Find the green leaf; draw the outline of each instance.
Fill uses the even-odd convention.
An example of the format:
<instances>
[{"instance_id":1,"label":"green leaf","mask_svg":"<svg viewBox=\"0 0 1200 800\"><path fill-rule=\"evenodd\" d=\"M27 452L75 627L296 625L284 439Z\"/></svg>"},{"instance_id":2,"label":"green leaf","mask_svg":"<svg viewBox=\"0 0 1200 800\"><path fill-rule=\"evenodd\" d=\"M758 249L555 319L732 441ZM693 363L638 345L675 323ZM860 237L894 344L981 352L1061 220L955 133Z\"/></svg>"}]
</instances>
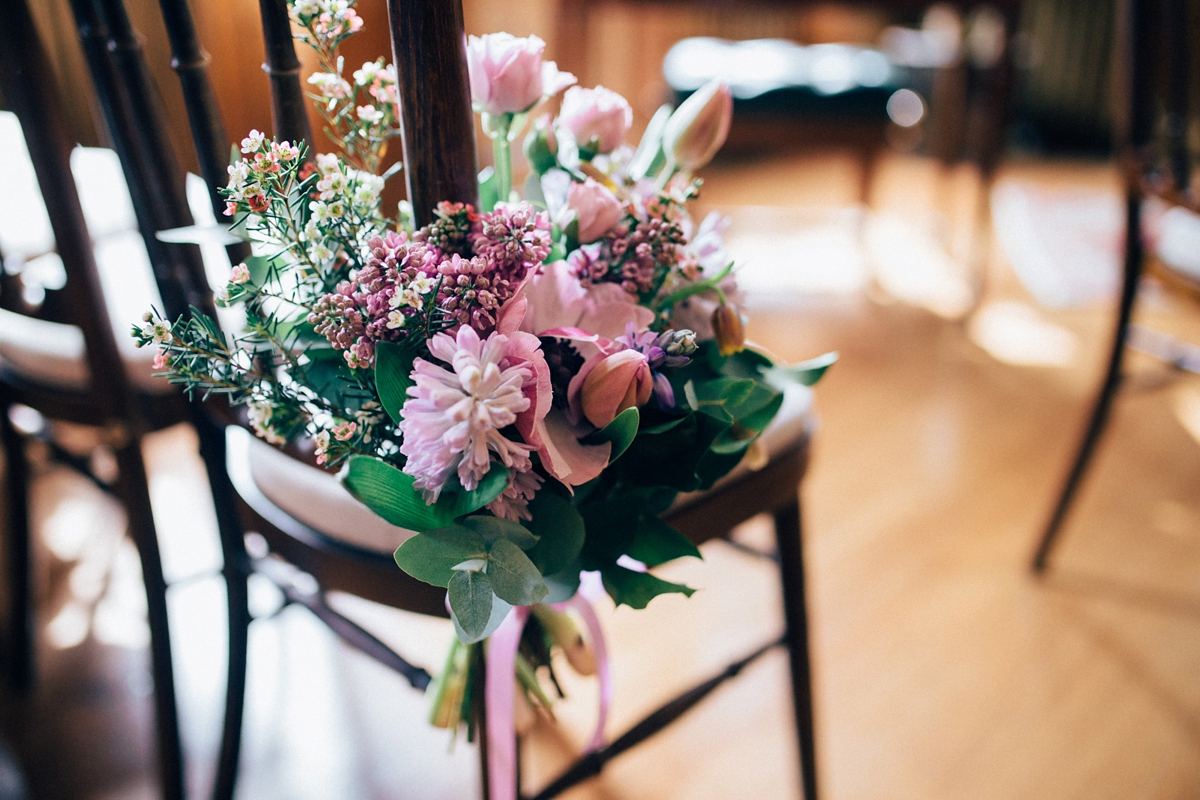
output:
<instances>
[{"instance_id":1,"label":"green leaf","mask_svg":"<svg viewBox=\"0 0 1200 800\"><path fill-rule=\"evenodd\" d=\"M543 490L537 494L528 507L533 517L528 523L528 528L538 539L537 545L526 552L529 558L544 576L558 573L577 560L585 539L585 529L583 519L570 500Z\"/></svg>"},{"instance_id":2,"label":"green leaf","mask_svg":"<svg viewBox=\"0 0 1200 800\"><path fill-rule=\"evenodd\" d=\"M486 629L491 616L493 603L493 590L487 574L477 571L460 570L455 573L448 585L448 598L450 607L461 629L471 641L478 640Z\"/></svg>"},{"instance_id":3,"label":"green leaf","mask_svg":"<svg viewBox=\"0 0 1200 800\"><path fill-rule=\"evenodd\" d=\"M487 548L482 536L467 528L460 526L449 526L413 536L404 542L395 552L394 557L398 566L415 579L437 586L446 587L455 575L454 567L465 561L487 558Z\"/></svg>"},{"instance_id":4,"label":"green leaf","mask_svg":"<svg viewBox=\"0 0 1200 800\"><path fill-rule=\"evenodd\" d=\"M414 350L393 342L378 342L375 351L375 366L374 370L376 387L381 403L393 421L398 424L401 420L401 409L407 398L407 389L415 383L410 377L416 355Z\"/></svg>"},{"instance_id":5,"label":"green leaf","mask_svg":"<svg viewBox=\"0 0 1200 800\"><path fill-rule=\"evenodd\" d=\"M577 560L569 567L557 573L542 576L548 588L549 592L542 602L549 604L564 602L574 596L578 589L580 582L581 565Z\"/></svg>"},{"instance_id":6,"label":"green leaf","mask_svg":"<svg viewBox=\"0 0 1200 800\"><path fill-rule=\"evenodd\" d=\"M508 486L509 470L497 462L492 462L489 470L479 482L475 489L468 491L463 489L456 473L446 484L436 505L440 513L444 514L448 521L476 511L494 500Z\"/></svg>"},{"instance_id":7,"label":"green leaf","mask_svg":"<svg viewBox=\"0 0 1200 800\"><path fill-rule=\"evenodd\" d=\"M472 637L467 635L452 610L451 617L456 633L460 641L466 644L470 644L484 639L491 635L500 625L508 615L512 608L511 604L493 595L491 614L485 628L479 635ZM468 704L468 698L464 698L464 708L471 708ZM472 690L469 678L467 692L468 696Z\"/></svg>"},{"instance_id":8,"label":"green leaf","mask_svg":"<svg viewBox=\"0 0 1200 800\"><path fill-rule=\"evenodd\" d=\"M639 422L639 410L635 407L631 407L617 415L607 426L590 434L581 441L585 444L593 445L611 441L612 445L609 463L615 462L626 450L637 435Z\"/></svg>"},{"instance_id":9,"label":"green leaf","mask_svg":"<svg viewBox=\"0 0 1200 800\"><path fill-rule=\"evenodd\" d=\"M440 502L434 506L427 505L421 493L413 488L413 478L391 465L371 456L355 455L348 458L347 467L339 476L350 493L387 521L398 526L421 532L445 526L453 520L455 507L452 500L449 510Z\"/></svg>"},{"instance_id":10,"label":"green leaf","mask_svg":"<svg viewBox=\"0 0 1200 800\"><path fill-rule=\"evenodd\" d=\"M602 569L601 574L605 589L617 605L627 605L635 609L643 609L656 596L667 593L681 593L689 597L696 591L684 585L662 580L648 573L637 572L619 566L613 565Z\"/></svg>"},{"instance_id":11,"label":"green leaf","mask_svg":"<svg viewBox=\"0 0 1200 800\"><path fill-rule=\"evenodd\" d=\"M538 544L538 537L517 522L492 516L480 516L465 517L461 524L480 534L489 546L499 539L506 539L515 544L522 550L528 550Z\"/></svg>"},{"instance_id":12,"label":"green leaf","mask_svg":"<svg viewBox=\"0 0 1200 800\"><path fill-rule=\"evenodd\" d=\"M488 556L488 566L487 571L493 590L498 597L514 605L531 605L540 601L549 591L537 569L527 556L518 546L507 539L501 538L492 543Z\"/></svg>"},{"instance_id":13,"label":"green leaf","mask_svg":"<svg viewBox=\"0 0 1200 800\"><path fill-rule=\"evenodd\" d=\"M671 104L663 104L654 114L647 126L629 166L629 174L635 181L657 173L665 160L662 149L663 132L673 110Z\"/></svg>"},{"instance_id":14,"label":"green leaf","mask_svg":"<svg viewBox=\"0 0 1200 800\"><path fill-rule=\"evenodd\" d=\"M789 384L800 384L806 386L813 386L837 360L839 355L835 352L830 352L816 358L793 365L787 366L760 367L760 371L767 382L781 391Z\"/></svg>"},{"instance_id":15,"label":"green leaf","mask_svg":"<svg viewBox=\"0 0 1200 800\"><path fill-rule=\"evenodd\" d=\"M627 555L651 567L657 566L673 559L688 556L698 558L703 558L697 547L681 533L657 517L647 516L640 519L634 538L626 551Z\"/></svg>"}]
</instances>

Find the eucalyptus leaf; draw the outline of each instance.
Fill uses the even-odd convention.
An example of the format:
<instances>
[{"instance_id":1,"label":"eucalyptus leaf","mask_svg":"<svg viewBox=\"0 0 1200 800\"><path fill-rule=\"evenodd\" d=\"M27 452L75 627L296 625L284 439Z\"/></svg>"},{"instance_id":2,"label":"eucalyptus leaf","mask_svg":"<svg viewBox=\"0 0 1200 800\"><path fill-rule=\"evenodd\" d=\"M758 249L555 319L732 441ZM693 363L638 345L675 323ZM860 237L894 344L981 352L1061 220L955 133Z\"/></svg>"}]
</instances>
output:
<instances>
[{"instance_id":1,"label":"eucalyptus leaf","mask_svg":"<svg viewBox=\"0 0 1200 800\"><path fill-rule=\"evenodd\" d=\"M667 593L680 593L690 597L695 590L687 586L662 580L648 573L634 571L613 564L601 570L604 587L617 605L627 605L635 609L643 609L656 596Z\"/></svg>"},{"instance_id":2,"label":"eucalyptus leaf","mask_svg":"<svg viewBox=\"0 0 1200 800\"><path fill-rule=\"evenodd\" d=\"M470 641L478 640L486 629L491 616L493 601L493 590L487 575L481 571L457 571L450 581L447 590L449 604L458 625Z\"/></svg>"},{"instance_id":3,"label":"eucalyptus leaf","mask_svg":"<svg viewBox=\"0 0 1200 800\"><path fill-rule=\"evenodd\" d=\"M800 384L806 386L813 386L837 360L838 352L830 352L816 358L793 365L783 366L760 367L760 371L767 382L781 391L789 384Z\"/></svg>"},{"instance_id":4,"label":"eucalyptus leaf","mask_svg":"<svg viewBox=\"0 0 1200 800\"><path fill-rule=\"evenodd\" d=\"M378 342L375 349L375 364L374 371L376 387L381 403L393 422L398 424L401 420L401 409L407 398L407 389L414 385L411 375L416 354L414 350L393 342Z\"/></svg>"},{"instance_id":5,"label":"eucalyptus leaf","mask_svg":"<svg viewBox=\"0 0 1200 800\"><path fill-rule=\"evenodd\" d=\"M506 618L513 607L500 598L493 595L491 613L486 626L482 633L474 637L469 637L464 630L452 610L451 617L456 633L460 641L466 644L470 644L486 638L494 632ZM472 691L470 681L468 681L467 695ZM464 698L464 705L466 705L469 698Z\"/></svg>"},{"instance_id":6,"label":"eucalyptus leaf","mask_svg":"<svg viewBox=\"0 0 1200 800\"><path fill-rule=\"evenodd\" d=\"M398 566L415 579L437 586L446 587L456 573L455 566L474 559L487 559L487 548L482 536L467 528L460 526L449 526L410 537L394 552L394 558Z\"/></svg>"},{"instance_id":7,"label":"eucalyptus leaf","mask_svg":"<svg viewBox=\"0 0 1200 800\"><path fill-rule=\"evenodd\" d=\"M413 487L413 478L395 467L371 456L355 455L349 458L346 467L339 476L350 493L387 521L398 526L421 532L445 526L454 519L454 505L447 510L440 501L437 505L427 505L421 493Z\"/></svg>"},{"instance_id":8,"label":"eucalyptus leaf","mask_svg":"<svg viewBox=\"0 0 1200 800\"><path fill-rule=\"evenodd\" d=\"M536 567L524 552L518 546L507 539L502 538L492 542L488 555L489 561L487 571L493 590L497 596L514 605L531 605L540 601L547 595L548 589Z\"/></svg>"},{"instance_id":9,"label":"eucalyptus leaf","mask_svg":"<svg viewBox=\"0 0 1200 800\"><path fill-rule=\"evenodd\" d=\"M533 518L528 523L528 528L538 539L536 546L526 551L529 558L544 576L557 573L577 561L585 539L585 529L583 519L570 500L543 490L538 493L528 506Z\"/></svg>"},{"instance_id":10,"label":"eucalyptus leaf","mask_svg":"<svg viewBox=\"0 0 1200 800\"><path fill-rule=\"evenodd\" d=\"M538 542L538 537L517 522L492 516L479 515L464 518L461 524L480 534L489 547L498 539L506 539L517 545L521 549L526 551L534 547Z\"/></svg>"}]
</instances>

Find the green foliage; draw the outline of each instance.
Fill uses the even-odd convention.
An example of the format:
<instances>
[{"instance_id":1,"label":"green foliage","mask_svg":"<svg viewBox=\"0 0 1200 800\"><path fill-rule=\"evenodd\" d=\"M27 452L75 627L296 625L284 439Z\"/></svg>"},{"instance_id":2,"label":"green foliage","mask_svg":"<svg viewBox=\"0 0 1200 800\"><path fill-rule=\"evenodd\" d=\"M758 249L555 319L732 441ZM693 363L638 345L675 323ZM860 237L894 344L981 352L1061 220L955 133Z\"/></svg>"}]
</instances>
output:
<instances>
[{"instance_id":1,"label":"green foliage","mask_svg":"<svg viewBox=\"0 0 1200 800\"><path fill-rule=\"evenodd\" d=\"M530 531L538 540L535 546L527 550L527 554L541 573L548 576L561 572L577 561L584 543L585 533L584 521L570 500L544 490L537 494L528 507L533 518L527 523Z\"/></svg>"},{"instance_id":2,"label":"green foliage","mask_svg":"<svg viewBox=\"0 0 1200 800\"><path fill-rule=\"evenodd\" d=\"M761 369L762 375L766 381L780 390L790 383L798 383L805 386L813 386L837 360L839 355L835 352L830 352L816 358L793 365L787 366L774 366Z\"/></svg>"},{"instance_id":3,"label":"green foliage","mask_svg":"<svg viewBox=\"0 0 1200 800\"><path fill-rule=\"evenodd\" d=\"M631 407L620 413L605 427L592 433L582 441L586 444L593 445L611 441L612 447L609 459L610 464L616 461L628 448L633 441L638 432L640 416L637 407Z\"/></svg>"},{"instance_id":4,"label":"green foliage","mask_svg":"<svg viewBox=\"0 0 1200 800\"><path fill-rule=\"evenodd\" d=\"M340 476L342 482L353 495L380 516L392 524L419 532L446 526L457 518L477 510L493 500L504 488L508 480L508 471L496 462L473 491L453 490L453 485L448 483L436 504L427 505L421 492L413 488L413 478L390 464L371 456L351 456L347 468Z\"/></svg>"},{"instance_id":5,"label":"green foliage","mask_svg":"<svg viewBox=\"0 0 1200 800\"><path fill-rule=\"evenodd\" d=\"M414 360L417 354L413 348L390 342L378 342L375 349L375 383L380 401L390 417L397 425L401 420L401 408L407 398L407 389L414 384L411 375Z\"/></svg>"},{"instance_id":6,"label":"green foliage","mask_svg":"<svg viewBox=\"0 0 1200 800\"><path fill-rule=\"evenodd\" d=\"M654 597L667 593L680 593L690 597L696 591L684 585L662 580L649 573L636 572L616 565L612 565L600 570L604 586L607 592L617 605L627 605L635 609L644 609Z\"/></svg>"},{"instance_id":7,"label":"green foliage","mask_svg":"<svg viewBox=\"0 0 1200 800\"><path fill-rule=\"evenodd\" d=\"M493 589L488 577L485 573L477 571L461 570L455 573L448 584L448 600L457 622L470 641L477 640L483 633L491 616L493 601Z\"/></svg>"}]
</instances>

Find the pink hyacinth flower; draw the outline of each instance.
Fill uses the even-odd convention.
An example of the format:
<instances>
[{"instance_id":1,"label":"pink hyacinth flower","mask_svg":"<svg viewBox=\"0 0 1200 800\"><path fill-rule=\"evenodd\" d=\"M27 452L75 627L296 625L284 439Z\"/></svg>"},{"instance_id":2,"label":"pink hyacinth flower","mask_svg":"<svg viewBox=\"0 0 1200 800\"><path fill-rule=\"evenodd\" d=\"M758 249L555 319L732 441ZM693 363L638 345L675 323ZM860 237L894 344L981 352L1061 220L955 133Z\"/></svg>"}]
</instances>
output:
<instances>
[{"instance_id":1,"label":"pink hyacinth flower","mask_svg":"<svg viewBox=\"0 0 1200 800\"><path fill-rule=\"evenodd\" d=\"M525 383L536 380L535 371L523 363L505 365L510 348L510 337L496 332L483 341L470 326L462 326L455 337L440 332L427 343L431 355L451 365L450 370L423 359L415 359L412 375L415 385L409 388L399 427L405 439L400 451L408 458L403 470L415 478L414 484L432 504L455 471L464 489L473 490L490 468L491 454L496 454L503 465L518 472L529 471L531 445L510 440L500 433L534 404L524 391Z\"/></svg>"}]
</instances>

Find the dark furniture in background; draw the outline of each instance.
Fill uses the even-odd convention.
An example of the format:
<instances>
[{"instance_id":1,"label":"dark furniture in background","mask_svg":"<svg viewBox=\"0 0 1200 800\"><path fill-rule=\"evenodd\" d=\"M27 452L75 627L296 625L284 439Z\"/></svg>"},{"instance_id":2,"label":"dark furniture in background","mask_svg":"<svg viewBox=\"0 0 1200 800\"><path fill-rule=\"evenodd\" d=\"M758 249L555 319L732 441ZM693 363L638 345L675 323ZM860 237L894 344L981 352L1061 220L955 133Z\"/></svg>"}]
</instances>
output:
<instances>
[{"instance_id":1,"label":"dark furniture in background","mask_svg":"<svg viewBox=\"0 0 1200 800\"><path fill-rule=\"evenodd\" d=\"M1106 372L1073 462L1032 558L1034 572L1043 573L1111 413L1112 404L1121 383L1124 355L1139 285L1149 260L1141 230L1143 205L1150 198L1200 213L1200 205L1192 186L1193 143L1188 124L1195 117L1196 67L1191 57L1200 15L1195 3L1184 0L1121 0L1119 11L1116 63L1121 75L1117 106L1120 112L1119 151L1125 182L1125 233L1122 288ZM1151 263L1168 285L1200 297L1200 288L1195 279L1173 271L1159 259Z\"/></svg>"}]
</instances>

